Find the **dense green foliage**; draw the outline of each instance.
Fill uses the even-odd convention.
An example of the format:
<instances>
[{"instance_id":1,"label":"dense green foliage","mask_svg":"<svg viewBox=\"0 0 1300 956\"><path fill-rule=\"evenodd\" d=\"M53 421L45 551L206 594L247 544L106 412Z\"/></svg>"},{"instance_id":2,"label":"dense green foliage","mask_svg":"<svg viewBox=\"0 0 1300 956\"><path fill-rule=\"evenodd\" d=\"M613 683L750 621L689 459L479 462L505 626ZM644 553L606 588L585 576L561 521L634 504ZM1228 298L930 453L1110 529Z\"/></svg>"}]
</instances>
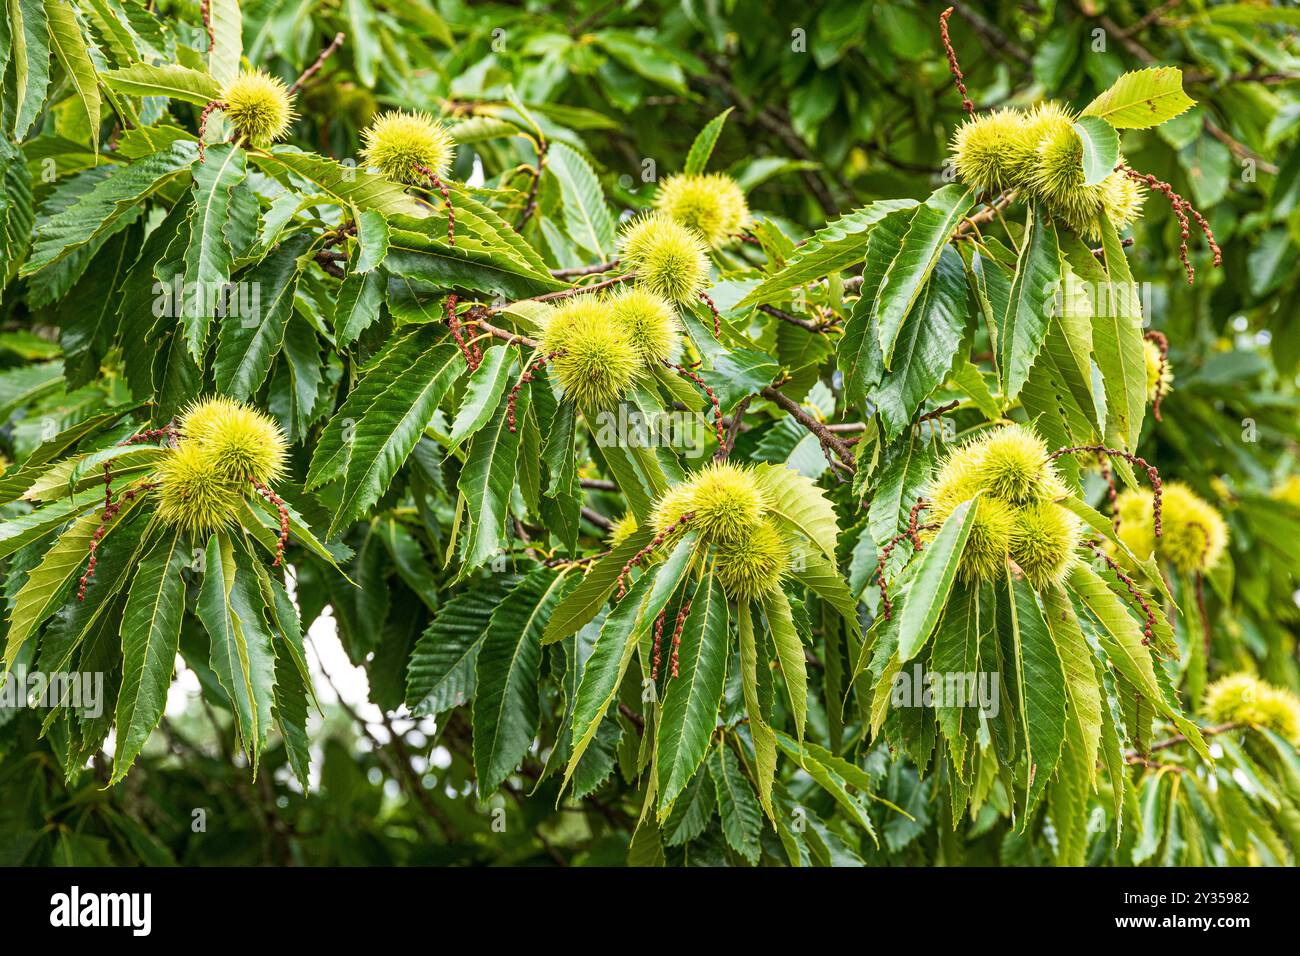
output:
<instances>
[{"instance_id":1,"label":"dense green foliage","mask_svg":"<svg viewBox=\"0 0 1300 956\"><path fill-rule=\"evenodd\" d=\"M1300 833L1297 573L1300 569L1300 57L1296 10L1262 2L963 4L951 15L928 3L463 4L454 0L209 0L9 0L0 38L0 556L8 694L0 703L0 860L9 863L225 863L1294 865ZM40 674L101 677L99 707L32 683ZM336 638L366 690L339 689L321 663ZM986 698L922 697L930 676Z\"/></svg>"}]
</instances>

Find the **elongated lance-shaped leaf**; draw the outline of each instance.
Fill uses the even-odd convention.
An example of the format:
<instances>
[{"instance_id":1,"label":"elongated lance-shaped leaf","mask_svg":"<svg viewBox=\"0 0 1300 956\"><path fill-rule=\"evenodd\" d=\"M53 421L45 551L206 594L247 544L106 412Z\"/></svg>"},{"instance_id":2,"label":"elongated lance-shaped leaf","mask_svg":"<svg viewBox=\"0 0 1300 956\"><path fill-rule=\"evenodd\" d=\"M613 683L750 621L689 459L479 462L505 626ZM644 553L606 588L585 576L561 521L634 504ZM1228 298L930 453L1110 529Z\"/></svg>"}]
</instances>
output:
<instances>
[{"instance_id":1,"label":"elongated lance-shaped leaf","mask_svg":"<svg viewBox=\"0 0 1300 956\"><path fill-rule=\"evenodd\" d=\"M328 423L316 445L305 484L305 489L310 490L342 477L347 466L356 426L378 399L397 384L403 373L412 368L426 351L432 349L443 337L442 331L432 326L422 326L394 339L369 361L362 370L360 379L336 414Z\"/></svg>"},{"instance_id":2,"label":"elongated lance-shaped leaf","mask_svg":"<svg viewBox=\"0 0 1300 956\"><path fill-rule=\"evenodd\" d=\"M833 507L813 481L784 465L759 464L754 471L755 480L767 494L771 502L770 513L780 521L809 539L833 563L839 530Z\"/></svg>"},{"instance_id":3,"label":"elongated lance-shaped leaf","mask_svg":"<svg viewBox=\"0 0 1300 956\"><path fill-rule=\"evenodd\" d=\"M1104 216L1099 218L1105 268L1108 281L1099 291L1094 302L1093 337L1096 363L1100 370L1107 401L1107 439L1119 442L1124 449L1136 449L1146 408L1146 377L1142 326L1141 301L1118 234L1111 223ZM1071 263L1079 261L1082 243L1076 240L1069 245Z\"/></svg>"},{"instance_id":4,"label":"elongated lance-shaped leaf","mask_svg":"<svg viewBox=\"0 0 1300 956\"><path fill-rule=\"evenodd\" d=\"M1041 591L1044 617L1062 663L1069 703L1069 712L1074 722L1088 783L1095 782L1102 727L1102 708L1106 706L1101 697L1101 689L1096 678L1094 657L1082 632L1079 621L1067 594L1060 585L1051 585Z\"/></svg>"},{"instance_id":5,"label":"elongated lance-shaped leaf","mask_svg":"<svg viewBox=\"0 0 1300 956\"><path fill-rule=\"evenodd\" d=\"M470 376L449 436L449 448L454 451L461 443L476 433L486 424L500 405L502 396L508 385L512 384L516 367L513 361L516 353L508 345L487 349L483 354L483 361ZM522 421L522 416L517 414L517 419Z\"/></svg>"},{"instance_id":6,"label":"elongated lance-shaped leaf","mask_svg":"<svg viewBox=\"0 0 1300 956\"><path fill-rule=\"evenodd\" d=\"M874 382L866 395L879 411L886 438L891 440L908 428L919 406L945 379L961 343L968 316L967 299L968 291L960 255L949 247L941 251L933 271L914 306L905 318L896 340L892 368L886 371L872 333L863 339L870 345L865 381Z\"/></svg>"},{"instance_id":7,"label":"elongated lance-shaped leaf","mask_svg":"<svg viewBox=\"0 0 1300 956\"><path fill-rule=\"evenodd\" d=\"M233 256L225 236L224 227L230 215L232 190L243 184L247 174L245 152L241 147L222 143L208 148L204 163L194 166L194 200L189 221L189 237L184 256L183 289L196 291L183 299L183 320L189 352L196 362L201 361L204 353L208 329L214 315L227 312L217 300L229 281ZM258 316L238 316L223 325L227 328L245 325L257 320Z\"/></svg>"},{"instance_id":8,"label":"elongated lance-shaped leaf","mask_svg":"<svg viewBox=\"0 0 1300 956\"><path fill-rule=\"evenodd\" d=\"M408 662L406 704L414 716L434 716L470 701L474 697L476 686L476 661L492 613L517 579L511 576L496 575L483 582L477 582L442 605L434 619L420 636Z\"/></svg>"},{"instance_id":9,"label":"elongated lance-shaped leaf","mask_svg":"<svg viewBox=\"0 0 1300 956\"><path fill-rule=\"evenodd\" d=\"M918 204L912 199L878 201L846 214L823 227L798 248L782 269L767 278L736 305L737 310L781 300L794 288L848 268L862 259L868 247L868 241L874 226L891 213L914 209ZM910 214L903 213L903 221L910 219Z\"/></svg>"},{"instance_id":10,"label":"elongated lance-shaped leaf","mask_svg":"<svg viewBox=\"0 0 1300 956\"><path fill-rule=\"evenodd\" d=\"M966 682L964 675L978 676L981 636L981 610L978 585L973 585L959 579L955 584L936 634L929 666L933 672L951 678L956 675L963 693L970 692L965 699L953 700L944 695L942 704L936 707L936 716L941 731L948 744L953 766L960 776L965 763L968 743L973 743L977 722L975 688Z\"/></svg>"},{"instance_id":11,"label":"elongated lance-shaped leaf","mask_svg":"<svg viewBox=\"0 0 1300 956\"><path fill-rule=\"evenodd\" d=\"M690 148L682 170L686 174L700 174L704 172L726 120L735 107L728 107L712 119L705 126L697 135Z\"/></svg>"},{"instance_id":12,"label":"elongated lance-shaped leaf","mask_svg":"<svg viewBox=\"0 0 1300 956\"><path fill-rule=\"evenodd\" d=\"M792 759L849 814L849 818L876 840L875 830L863 801L848 789L849 780L844 776L844 770L852 766L836 757L834 761L822 759L834 757L827 751L815 752L812 745L794 740L777 730L776 737L778 745ZM861 786L859 780L853 780L854 785Z\"/></svg>"},{"instance_id":13,"label":"elongated lance-shaped leaf","mask_svg":"<svg viewBox=\"0 0 1300 956\"><path fill-rule=\"evenodd\" d=\"M214 41L208 53L208 68L212 76L223 85L230 83L239 72L240 59L243 51L242 30L242 17L239 0L209 0L209 15Z\"/></svg>"},{"instance_id":14,"label":"elongated lance-shaped leaf","mask_svg":"<svg viewBox=\"0 0 1300 956\"><path fill-rule=\"evenodd\" d=\"M1008 585L1011 589L1010 608L1012 633L1017 659L1015 663L1022 724L1028 750L1029 774L1022 828L1026 825L1058 763L1065 738L1066 691L1064 674L1059 656L1038 604L1035 592L1026 581L1013 578L1008 568Z\"/></svg>"},{"instance_id":15,"label":"elongated lance-shaped leaf","mask_svg":"<svg viewBox=\"0 0 1300 956\"><path fill-rule=\"evenodd\" d=\"M14 67L13 133L16 140L22 140L44 106L49 82L49 61L50 57L49 30L46 13L42 0L8 0L8 12Z\"/></svg>"},{"instance_id":16,"label":"elongated lance-shaped leaf","mask_svg":"<svg viewBox=\"0 0 1300 956\"><path fill-rule=\"evenodd\" d=\"M790 603L784 592L779 588L763 596L762 602L763 612L775 646L779 664L789 697L798 739L803 738L807 715L808 680L804 648L793 619Z\"/></svg>"},{"instance_id":17,"label":"elongated lance-shaped leaf","mask_svg":"<svg viewBox=\"0 0 1300 956\"><path fill-rule=\"evenodd\" d=\"M307 181L322 192L332 197L344 208L353 207L361 211L370 209L385 214L425 215L424 209L406 193L402 186L363 168L346 166L331 159L287 145L280 145L267 152L253 152L250 158L266 172L287 184L290 174Z\"/></svg>"},{"instance_id":18,"label":"elongated lance-shaped leaf","mask_svg":"<svg viewBox=\"0 0 1300 956\"><path fill-rule=\"evenodd\" d=\"M918 653L933 631L948 599L975 515L976 501L972 500L959 504L947 519L937 535L926 547L916 576L902 601L899 626L898 655L902 662L908 661Z\"/></svg>"},{"instance_id":19,"label":"elongated lance-shaped leaf","mask_svg":"<svg viewBox=\"0 0 1300 956\"><path fill-rule=\"evenodd\" d=\"M97 151L101 101L95 68L73 4L52 0L44 0L44 9L48 20L50 44L82 104L93 143Z\"/></svg>"},{"instance_id":20,"label":"elongated lance-shaped leaf","mask_svg":"<svg viewBox=\"0 0 1300 956\"><path fill-rule=\"evenodd\" d=\"M753 789L734 753L724 742L720 742L709 754L708 771L713 780L724 837L728 845L753 865L757 864L761 853L759 842L762 825L761 810Z\"/></svg>"},{"instance_id":21,"label":"elongated lance-shaped leaf","mask_svg":"<svg viewBox=\"0 0 1300 956\"><path fill-rule=\"evenodd\" d=\"M1067 581L1068 589L1091 613L1101 625L1100 636L1108 658L1118 673L1131 683L1142 696L1150 701L1158 712L1170 719L1202 758L1210 761L1211 756L1199 729L1169 701L1156 675L1150 649L1143 641L1142 627L1132 615L1124 602L1095 571L1081 562L1073 566Z\"/></svg>"},{"instance_id":22,"label":"elongated lance-shaped leaf","mask_svg":"<svg viewBox=\"0 0 1300 956\"><path fill-rule=\"evenodd\" d=\"M476 434L469 448L457 488L468 504L469 526L466 537L463 570L467 572L482 565L496 553L505 534L521 444L521 430L509 431L508 396L502 395L489 424ZM525 422L530 402L530 392L521 390L516 403L516 422Z\"/></svg>"},{"instance_id":23,"label":"elongated lance-shaped leaf","mask_svg":"<svg viewBox=\"0 0 1300 956\"><path fill-rule=\"evenodd\" d=\"M464 360L453 343L443 342L424 353L412 368L401 374L392 387L378 397L355 427L337 510L327 536L332 538L338 529L356 519L377 501L411 452L452 383L464 367Z\"/></svg>"},{"instance_id":24,"label":"elongated lance-shaped leaf","mask_svg":"<svg viewBox=\"0 0 1300 956\"><path fill-rule=\"evenodd\" d=\"M151 65L144 63L134 63L127 67L102 73L101 78L110 89L132 96L161 96L185 101L201 106L221 98L222 87L209 73L174 64Z\"/></svg>"},{"instance_id":25,"label":"elongated lance-shaped leaf","mask_svg":"<svg viewBox=\"0 0 1300 956\"><path fill-rule=\"evenodd\" d=\"M339 348L344 348L351 344L370 326L379 318L385 290L386 277L381 269L363 273L354 268L349 271L340 288L335 304L333 319L336 343Z\"/></svg>"},{"instance_id":26,"label":"elongated lance-shaped leaf","mask_svg":"<svg viewBox=\"0 0 1300 956\"><path fill-rule=\"evenodd\" d=\"M556 141L549 144L546 169L558 182L563 202L563 215L569 237L586 251L599 258L611 251L614 244L613 222L597 177L586 159L563 141Z\"/></svg>"},{"instance_id":27,"label":"elongated lance-shaped leaf","mask_svg":"<svg viewBox=\"0 0 1300 956\"><path fill-rule=\"evenodd\" d=\"M1051 304L1061 285L1060 255L1055 227L1041 207L1033 206L1027 214L1027 225L1005 315L999 332L1000 366L1006 397L1013 400L1020 392L1044 340L1050 320Z\"/></svg>"},{"instance_id":28,"label":"elongated lance-shaped leaf","mask_svg":"<svg viewBox=\"0 0 1300 956\"><path fill-rule=\"evenodd\" d=\"M283 345L286 326L293 312L294 296L311 240L306 234L292 237L276 248L257 266L241 275L239 284L253 290L250 301L256 305L253 315L235 314L222 319L214 370L217 387L222 392L240 400L247 400L263 383L274 358ZM213 163L212 150L207 163Z\"/></svg>"},{"instance_id":29,"label":"elongated lance-shaped leaf","mask_svg":"<svg viewBox=\"0 0 1300 956\"><path fill-rule=\"evenodd\" d=\"M737 605L742 692L755 751L756 781L760 803L770 819L775 817L772 795L776 766L776 746L775 737L761 702L758 690L758 656L751 609L747 601L739 601Z\"/></svg>"},{"instance_id":30,"label":"elongated lance-shaped leaf","mask_svg":"<svg viewBox=\"0 0 1300 956\"><path fill-rule=\"evenodd\" d=\"M75 249L102 235L129 212L138 210L141 202L191 165L197 156L197 147L191 142L178 142L157 153L114 169L85 194L41 224L29 257L20 270L20 274L29 275L66 257Z\"/></svg>"},{"instance_id":31,"label":"elongated lance-shaped leaf","mask_svg":"<svg viewBox=\"0 0 1300 956\"><path fill-rule=\"evenodd\" d=\"M1165 66L1127 72L1120 76L1111 86L1096 97L1082 112L1085 117L1094 116L1105 120L1109 125L1118 129L1134 128L1145 129L1159 125L1191 108L1196 103L1183 92L1181 71L1178 67Z\"/></svg>"},{"instance_id":32,"label":"elongated lance-shaped leaf","mask_svg":"<svg viewBox=\"0 0 1300 956\"><path fill-rule=\"evenodd\" d=\"M801 566L792 567L791 576L801 584L807 587L838 611L848 623L856 626L856 602L847 585L832 563L815 552L801 556Z\"/></svg>"},{"instance_id":33,"label":"elongated lance-shaped leaf","mask_svg":"<svg viewBox=\"0 0 1300 956\"><path fill-rule=\"evenodd\" d=\"M627 563L653 539L655 533L649 528L638 528L623 542L604 557L593 563L581 583L560 602L545 629L543 645L552 644L572 635L593 619L614 591L620 573Z\"/></svg>"},{"instance_id":34,"label":"elongated lance-shaped leaf","mask_svg":"<svg viewBox=\"0 0 1300 956\"><path fill-rule=\"evenodd\" d=\"M854 302L845 324L843 337L837 347L837 364L844 377L846 401L851 405L860 406L866 404L868 389L877 384L884 369L875 310L877 296L886 274L916 214L918 204L896 208L882 217L871 229L866 247L860 298Z\"/></svg>"},{"instance_id":35,"label":"elongated lance-shaped leaf","mask_svg":"<svg viewBox=\"0 0 1300 956\"><path fill-rule=\"evenodd\" d=\"M715 727L724 684L729 648L729 634L727 602L721 586L711 572L701 579L692 598L690 613L685 621L679 651L679 676L669 679L658 729L656 762L658 815L661 820L666 817L676 799L704 760Z\"/></svg>"},{"instance_id":36,"label":"elongated lance-shaped leaf","mask_svg":"<svg viewBox=\"0 0 1300 956\"><path fill-rule=\"evenodd\" d=\"M549 568L538 568L513 589L493 612L476 663L476 690L472 714L475 772L480 795L486 797L516 768L533 741L540 715L537 685L542 653L541 636L546 621L572 579Z\"/></svg>"},{"instance_id":37,"label":"elongated lance-shaped leaf","mask_svg":"<svg viewBox=\"0 0 1300 956\"><path fill-rule=\"evenodd\" d=\"M68 522L70 518L80 513L96 508L103 501L87 496L75 497L65 497L26 513L0 523L0 558L9 556L23 547L52 533Z\"/></svg>"},{"instance_id":38,"label":"elongated lance-shaped leaf","mask_svg":"<svg viewBox=\"0 0 1300 956\"><path fill-rule=\"evenodd\" d=\"M45 554L40 563L28 573L27 578L13 599L9 622L2 677L12 666L18 654L37 629L59 606L68 595L72 584L87 561L90 544L101 521L100 511L96 510L81 516L61 535ZM145 499L146 495L138 495L129 501L110 519L100 539L101 543L130 517Z\"/></svg>"},{"instance_id":39,"label":"elongated lance-shaped leaf","mask_svg":"<svg viewBox=\"0 0 1300 956\"><path fill-rule=\"evenodd\" d=\"M886 273L876 300L879 341L885 368L892 369L895 346L904 320L920 296L943 250L958 225L974 205L974 191L952 183L935 191L917 211L899 249Z\"/></svg>"},{"instance_id":40,"label":"elongated lance-shaped leaf","mask_svg":"<svg viewBox=\"0 0 1300 956\"><path fill-rule=\"evenodd\" d=\"M248 557L235 549L228 534L222 533L211 536L206 551L203 577L196 610L211 639L210 665L230 699L241 744L256 771L271 723L274 700L275 658L272 640L266 621L265 603Z\"/></svg>"},{"instance_id":41,"label":"elongated lance-shaped leaf","mask_svg":"<svg viewBox=\"0 0 1300 956\"><path fill-rule=\"evenodd\" d=\"M663 564L647 569L636 581L608 614L586 664L574 703L572 723L573 743L561 790L566 787L613 701L640 638L664 609L688 571L695 549L695 538L689 534L679 542Z\"/></svg>"},{"instance_id":42,"label":"elongated lance-shaped leaf","mask_svg":"<svg viewBox=\"0 0 1300 956\"><path fill-rule=\"evenodd\" d=\"M178 529L169 529L158 536L138 564L128 595L121 626L122 652L122 683L116 706L117 742L111 783L115 783L123 778L134 762L164 712L179 646L181 622L185 604L185 582L181 572L188 567L190 556L187 545Z\"/></svg>"}]
</instances>

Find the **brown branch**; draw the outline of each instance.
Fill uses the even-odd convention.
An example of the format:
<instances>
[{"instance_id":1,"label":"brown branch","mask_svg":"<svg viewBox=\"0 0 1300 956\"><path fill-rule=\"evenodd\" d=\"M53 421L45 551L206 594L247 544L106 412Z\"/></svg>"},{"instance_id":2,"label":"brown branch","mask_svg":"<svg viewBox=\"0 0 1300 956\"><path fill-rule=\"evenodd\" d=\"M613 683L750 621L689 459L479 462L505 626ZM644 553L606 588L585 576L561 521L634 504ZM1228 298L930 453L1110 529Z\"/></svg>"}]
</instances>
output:
<instances>
[{"instance_id":1,"label":"brown branch","mask_svg":"<svg viewBox=\"0 0 1300 956\"><path fill-rule=\"evenodd\" d=\"M338 32L328 46L323 49L316 59L295 81L288 91L290 97L303 88L304 84L320 70L328 58L341 46L345 39L345 33Z\"/></svg>"},{"instance_id":2,"label":"brown branch","mask_svg":"<svg viewBox=\"0 0 1300 956\"><path fill-rule=\"evenodd\" d=\"M587 266L564 269L550 270L550 274L555 278L576 278L608 272L619 266L620 260L616 258L607 262L602 262Z\"/></svg>"},{"instance_id":3,"label":"brown branch","mask_svg":"<svg viewBox=\"0 0 1300 956\"><path fill-rule=\"evenodd\" d=\"M733 449L740 430L743 418L753 398L752 394L746 397L739 402L734 411L726 432L725 439L715 454L715 460L721 460L727 458Z\"/></svg>"},{"instance_id":4,"label":"brown branch","mask_svg":"<svg viewBox=\"0 0 1300 956\"><path fill-rule=\"evenodd\" d=\"M1147 754L1171 748L1187 742L1187 736L1181 733L1152 744L1147 750ZM1209 737L1225 733L1242 727L1241 722L1232 722L1200 729L1202 737ZM1136 751L1126 751L1126 761L1131 763L1141 761L1144 757Z\"/></svg>"},{"instance_id":5,"label":"brown branch","mask_svg":"<svg viewBox=\"0 0 1300 956\"><path fill-rule=\"evenodd\" d=\"M759 310L767 314L815 333L824 333L826 329L825 325L809 319L804 319L770 305L759 305Z\"/></svg>"},{"instance_id":6,"label":"brown branch","mask_svg":"<svg viewBox=\"0 0 1300 956\"><path fill-rule=\"evenodd\" d=\"M840 466L852 474L856 469L854 456L850 447L811 415L799 404L782 393L775 386L767 386L760 392L763 396L788 412L802 425L817 436L829 463L835 468ZM835 457L843 464L836 464Z\"/></svg>"}]
</instances>

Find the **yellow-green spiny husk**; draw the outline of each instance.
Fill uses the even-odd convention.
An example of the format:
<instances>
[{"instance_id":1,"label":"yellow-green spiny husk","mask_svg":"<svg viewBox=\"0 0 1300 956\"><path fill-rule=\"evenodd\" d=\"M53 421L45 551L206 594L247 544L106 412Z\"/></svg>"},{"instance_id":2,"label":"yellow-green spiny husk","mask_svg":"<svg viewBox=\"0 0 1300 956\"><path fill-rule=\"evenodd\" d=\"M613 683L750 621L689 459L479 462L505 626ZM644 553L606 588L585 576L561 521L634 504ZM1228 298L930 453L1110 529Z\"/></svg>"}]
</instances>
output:
<instances>
[{"instance_id":1,"label":"yellow-green spiny husk","mask_svg":"<svg viewBox=\"0 0 1300 956\"><path fill-rule=\"evenodd\" d=\"M192 402L179 419L177 445L168 451L156 470L160 517L171 526L197 533L208 533L233 524L246 494L257 493L254 483L267 487L286 472L287 442L278 424L259 410L240 402L221 396Z\"/></svg>"},{"instance_id":2,"label":"yellow-green spiny husk","mask_svg":"<svg viewBox=\"0 0 1300 956\"><path fill-rule=\"evenodd\" d=\"M265 146L283 137L294 119L292 100L287 87L282 81L262 69L241 71L223 90L221 98L222 110L240 137L252 146Z\"/></svg>"},{"instance_id":3,"label":"yellow-green spiny husk","mask_svg":"<svg viewBox=\"0 0 1300 956\"><path fill-rule=\"evenodd\" d=\"M565 397L582 409L594 411L607 410L615 406L646 367L626 328L616 320L608 303L595 294L586 294L567 300L547 317L542 333L542 348L547 353L558 353L548 363Z\"/></svg>"},{"instance_id":4,"label":"yellow-green spiny husk","mask_svg":"<svg viewBox=\"0 0 1300 956\"><path fill-rule=\"evenodd\" d=\"M455 155L455 141L441 122L422 112L390 111L379 116L374 123L362 132L364 160L392 181L408 185L429 185L429 173L441 180L449 174Z\"/></svg>"},{"instance_id":5,"label":"yellow-green spiny husk","mask_svg":"<svg viewBox=\"0 0 1300 956\"><path fill-rule=\"evenodd\" d=\"M679 350L681 329L673 303L663 296L646 287L638 285L625 285L607 299L608 304L615 321L623 327L642 361L648 366L675 359Z\"/></svg>"},{"instance_id":6,"label":"yellow-green spiny husk","mask_svg":"<svg viewBox=\"0 0 1300 956\"><path fill-rule=\"evenodd\" d=\"M681 224L661 213L656 212L639 216L624 227L620 236L621 259L626 267L637 275L638 281L654 292L677 304L688 302L705 288L709 273L708 246L699 232Z\"/></svg>"},{"instance_id":7,"label":"yellow-green spiny husk","mask_svg":"<svg viewBox=\"0 0 1300 956\"><path fill-rule=\"evenodd\" d=\"M787 554L790 547L770 518L765 517L742 533L716 545L714 571L724 590L733 597L743 600L753 599L778 588L787 567Z\"/></svg>"},{"instance_id":8,"label":"yellow-green spiny husk","mask_svg":"<svg viewBox=\"0 0 1300 956\"><path fill-rule=\"evenodd\" d=\"M710 247L719 248L733 241L738 233L749 224L750 216L743 190L733 178L721 173L685 174L669 176L659 185L653 207L674 221L699 233Z\"/></svg>"},{"instance_id":9,"label":"yellow-green spiny husk","mask_svg":"<svg viewBox=\"0 0 1300 956\"><path fill-rule=\"evenodd\" d=\"M1214 724L1237 723L1270 729L1292 743L1300 743L1300 698L1290 691L1267 683L1248 673L1240 672L1220 678L1206 688L1203 709L1208 720Z\"/></svg>"}]
</instances>

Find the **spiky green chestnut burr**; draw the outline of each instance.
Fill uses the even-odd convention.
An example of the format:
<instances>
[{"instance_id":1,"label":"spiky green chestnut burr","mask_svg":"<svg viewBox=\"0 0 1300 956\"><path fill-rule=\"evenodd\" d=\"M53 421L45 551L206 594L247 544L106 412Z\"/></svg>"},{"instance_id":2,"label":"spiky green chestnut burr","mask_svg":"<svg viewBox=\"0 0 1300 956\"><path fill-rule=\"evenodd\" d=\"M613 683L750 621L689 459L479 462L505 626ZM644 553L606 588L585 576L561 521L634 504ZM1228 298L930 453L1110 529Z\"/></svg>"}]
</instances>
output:
<instances>
[{"instance_id":1,"label":"spiky green chestnut burr","mask_svg":"<svg viewBox=\"0 0 1300 956\"><path fill-rule=\"evenodd\" d=\"M1270 729L1292 743L1300 743L1300 698L1288 690L1271 685L1248 673L1240 672L1217 680L1206 688L1203 708L1207 718L1213 723L1239 723Z\"/></svg>"},{"instance_id":2,"label":"spiky green chestnut burr","mask_svg":"<svg viewBox=\"0 0 1300 956\"><path fill-rule=\"evenodd\" d=\"M638 524L635 516L630 510L612 524L608 532L607 541L611 549L617 548L621 544L637 530Z\"/></svg>"},{"instance_id":3,"label":"spiky green chestnut burr","mask_svg":"<svg viewBox=\"0 0 1300 956\"><path fill-rule=\"evenodd\" d=\"M750 216L743 190L732 177L720 173L706 174L681 174L667 177L659 186L654 202L654 208L678 223L698 232L711 247L718 248L727 244L749 223Z\"/></svg>"},{"instance_id":4,"label":"spiky green chestnut burr","mask_svg":"<svg viewBox=\"0 0 1300 956\"><path fill-rule=\"evenodd\" d=\"M222 474L214 458L197 443L183 441L164 458L156 472L159 501L158 516L171 527L204 535L234 524L243 497L240 486Z\"/></svg>"},{"instance_id":5,"label":"spiky green chestnut burr","mask_svg":"<svg viewBox=\"0 0 1300 956\"><path fill-rule=\"evenodd\" d=\"M648 365L674 360L679 349L681 328L676 311L671 301L646 287L636 286L624 286L607 299L608 305L615 321L623 327L643 361Z\"/></svg>"},{"instance_id":6,"label":"spiky green chestnut burr","mask_svg":"<svg viewBox=\"0 0 1300 956\"><path fill-rule=\"evenodd\" d=\"M708 249L706 242L698 232L674 221L660 212L637 217L625 226L620 237L621 259L647 288L677 304L689 301L705 288L709 272Z\"/></svg>"},{"instance_id":7,"label":"spiky green chestnut burr","mask_svg":"<svg viewBox=\"0 0 1300 956\"><path fill-rule=\"evenodd\" d=\"M211 458L217 474L232 482L248 481L269 484L281 477L286 469L287 441L278 423L258 410L240 402L220 396L193 403L182 415L179 424L182 446L195 445Z\"/></svg>"},{"instance_id":8,"label":"spiky green chestnut burr","mask_svg":"<svg viewBox=\"0 0 1300 956\"><path fill-rule=\"evenodd\" d=\"M243 70L226 86L221 95L222 110L241 138L253 146L265 146L283 137L294 118L292 99L285 84L279 79L262 70Z\"/></svg>"},{"instance_id":9,"label":"spiky green chestnut burr","mask_svg":"<svg viewBox=\"0 0 1300 956\"><path fill-rule=\"evenodd\" d=\"M990 432L978 440L974 449L979 458L973 466L974 478L979 487L1008 502L1019 504L1057 497L1065 491L1049 460L1045 443L1027 426L1012 424Z\"/></svg>"},{"instance_id":10,"label":"spiky green chestnut burr","mask_svg":"<svg viewBox=\"0 0 1300 956\"><path fill-rule=\"evenodd\" d=\"M543 330L542 343L545 352L556 354L549 364L566 398L582 409L596 411L609 409L617 404L645 366L626 329L615 320L608 304L594 295L582 295L566 301L548 317Z\"/></svg>"},{"instance_id":11,"label":"spiky green chestnut burr","mask_svg":"<svg viewBox=\"0 0 1300 956\"><path fill-rule=\"evenodd\" d=\"M367 163L376 168L389 180L407 185L429 186L430 174L440 180L446 178L454 161L455 143L451 135L441 122L422 112L390 111L381 115L362 133L363 145L362 156Z\"/></svg>"},{"instance_id":12,"label":"spiky green chestnut burr","mask_svg":"<svg viewBox=\"0 0 1300 956\"><path fill-rule=\"evenodd\" d=\"M1187 573L1204 572L1215 566L1225 550L1228 537L1227 527L1219 511L1181 482L1165 483L1163 494L1163 520L1162 535L1158 542L1159 552L1179 570Z\"/></svg>"},{"instance_id":13,"label":"spiky green chestnut burr","mask_svg":"<svg viewBox=\"0 0 1300 956\"><path fill-rule=\"evenodd\" d=\"M738 599L749 600L777 589L787 567L787 553L789 546L771 520L764 518L744 533L717 546L714 570L719 582L728 594Z\"/></svg>"},{"instance_id":14,"label":"spiky green chestnut burr","mask_svg":"<svg viewBox=\"0 0 1300 956\"><path fill-rule=\"evenodd\" d=\"M1081 540L1081 529L1079 520L1072 512L1050 500L1028 504L1016 509L1010 544L1010 556L1034 587L1041 590L1049 585L1061 583L1074 562L1077 548Z\"/></svg>"},{"instance_id":15,"label":"spiky green chestnut burr","mask_svg":"<svg viewBox=\"0 0 1300 956\"><path fill-rule=\"evenodd\" d=\"M1012 175L1018 156L1016 145L1024 135L1025 117L1016 109L1001 109L985 115L968 119L958 128L953 137L951 148L954 167L962 181L988 193L997 193L1012 185Z\"/></svg>"}]
</instances>

